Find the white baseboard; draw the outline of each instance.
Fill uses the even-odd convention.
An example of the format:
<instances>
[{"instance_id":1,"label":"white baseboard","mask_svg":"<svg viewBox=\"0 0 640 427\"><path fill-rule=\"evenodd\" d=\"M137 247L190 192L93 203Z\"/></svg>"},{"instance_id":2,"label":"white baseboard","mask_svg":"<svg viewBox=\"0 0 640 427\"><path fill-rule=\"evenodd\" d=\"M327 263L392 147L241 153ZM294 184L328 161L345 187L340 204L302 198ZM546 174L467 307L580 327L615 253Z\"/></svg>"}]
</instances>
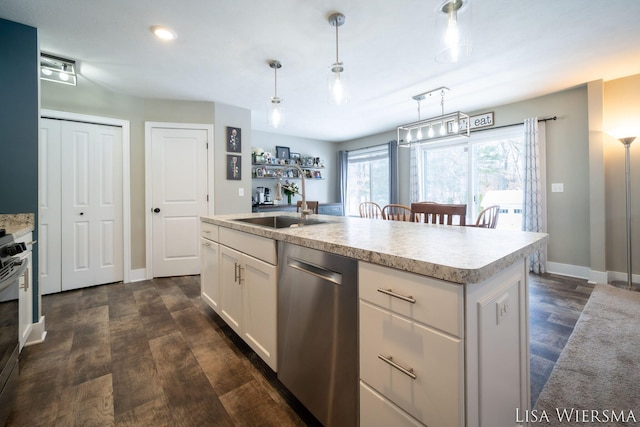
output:
<instances>
[{"instance_id":1,"label":"white baseboard","mask_svg":"<svg viewBox=\"0 0 640 427\"><path fill-rule=\"evenodd\" d=\"M549 273L578 278L585 279L589 279L590 275L590 271L589 267L578 266L567 264L552 262L547 261L546 266Z\"/></svg>"},{"instance_id":2,"label":"white baseboard","mask_svg":"<svg viewBox=\"0 0 640 427\"><path fill-rule=\"evenodd\" d=\"M621 281L626 282L627 280L627 273L625 272L618 272L610 271L609 270L608 275L609 282L614 281ZM640 275L632 274L632 282L636 283L640 282Z\"/></svg>"},{"instance_id":3,"label":"white baseboard","mask_svg":"<svg viewBox=\"0 0 640 427\"><path fill-rule=\"evenodd\" d=\"M602 284L608 283L608 273L606 272L597 271L593 270L590 270L590 273L588 279L588 283L593 284L599 283Z\"/></svg>"},{"instance_id":4,"label":"white baseboard","mask_svg":"<svg viewBox=\"0 0 640 427\"><path fill-rule=\"evenodd\" d=\"M28 346L44 342L46 337L47 333L45 329L45 316L41 316L40 320L32 325L32 329L26 342L25 341L25 346Z\"/></svg>"},{"instance_id":5,"label":"white baseboard","mask_svg":"<svg viewBox=\"0 0 640 427\"><path fill-rule=\"evenodd\" d=\"M146 269L142 268L144 269L131 270L130 275L130 282L135 282L147 280L146 273Z\"/></svg>"},{"instance_id":6,"label":"white baseboard","mask_svg":"<svg viewBox=\"0 0 640 427\"><path fill-rule=\"evenodd\" d=\"M614 281L627 281L627 273L625 272L608 271L604 272L600 271L592 270L588 267L578 266L567 264L557 263L547 261L547 272L549 273L576 278L585 279L591 284L597 284L595 283L605 284ZM632 277L632 282L640 282L640 275L633 274Z\"/></svg>"}]
</instances>

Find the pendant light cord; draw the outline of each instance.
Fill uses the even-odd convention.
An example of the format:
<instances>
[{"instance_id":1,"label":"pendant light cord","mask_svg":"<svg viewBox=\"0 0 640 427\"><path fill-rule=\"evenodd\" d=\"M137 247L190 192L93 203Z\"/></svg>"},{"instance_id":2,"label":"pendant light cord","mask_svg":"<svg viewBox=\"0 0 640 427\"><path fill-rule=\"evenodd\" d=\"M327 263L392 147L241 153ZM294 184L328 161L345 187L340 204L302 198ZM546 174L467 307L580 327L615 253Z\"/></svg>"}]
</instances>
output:
<instances>
[{"instance_id":1,"label":"pendant light cord","mask_svg":"<svg viewBox=\"0 0 640 427\"><path fill-rule=\"evenodd\" d=\"M338 32L339 26L336 19L336 26L335 24L336 32L336 63L339 63L339 43L338 41L339 37Z\"/></svg>"}]
</instances>

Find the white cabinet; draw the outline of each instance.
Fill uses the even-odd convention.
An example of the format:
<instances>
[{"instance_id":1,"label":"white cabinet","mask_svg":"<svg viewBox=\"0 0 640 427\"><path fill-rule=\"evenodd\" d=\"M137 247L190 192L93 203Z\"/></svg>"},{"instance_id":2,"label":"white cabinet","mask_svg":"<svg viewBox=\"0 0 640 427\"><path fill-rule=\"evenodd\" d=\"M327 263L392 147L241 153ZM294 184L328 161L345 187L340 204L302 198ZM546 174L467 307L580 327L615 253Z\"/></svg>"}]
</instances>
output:
<instances>
[{"instance_id":1,"label":"white cabinet","mask_svg":"<svg viewBox=\"0 0 640 427\"><path fill-rule=\"evenodd\" d=\"M219 299L219 244L217 243L218 237L218 227L202 222L201 229L201 297L216 313L220 314Z\"/></svg>"},{"instance_id":2,"label":"white cabinet","mask_svg":"<svg viewBox=\"0 0 640 427\"><path fill-rule=\"evenodd\" d=\"M364 262L359 262L360 420L362 426L412 425L472 427L514 425L515 408L519 408L522 413L530 408L529 377L527 262L523 259L480 283L460 285Z\"/></svg>"},{"instance_id":3,"label":"white cabinet","mask_svg":"<svg viewBox=\"0 0 640 427\"><path fill-rule=\"evenodd\" d=\"M29 233L16 239L16 243L23 243L27 244L29 251L24 253L22 257L27 263L27 267L24 273L19 279L19 337L20 349L22 349L28 339L33 327L33 292L32 287L33 283L32 276L32 254L31 250L32 238L32 233Z\"/></svg>"},{"instance_id":4,"label":"white cabinet","mask_svg":"<svg viewBox=\"0 0 640 427\"><path fill-rule=\"evenodd\" d=\"M216 265L217 275L217 286L212 286L213 280L205 277L214 275L214 260L205 261L206 257L213 258L213 247L209 245L203 253L203 299L216 310L221 317L273 370L277 371L277 268L276 241L225 228L220 228L218 232L218 245L215 249L219 254Z\"/></svg>"},{"instance_id":5,"label":"white cabinet","mask_svg":"<svg viewBox=\"0 0 640 427\"><path fill-rule=\"evenodd\" d=\"M243 254L235 250L225 246L220 246L220 279L221 309L220 314L223 319L238 335L242 336L242 299L243 289L241 279Z\"/></svg>"},{"instance_id":6,"label":"white cabinet","mask_svg":"<svg viewBox=\"0 0 640 427\"><path fill-rule=\"evenodd\" d=\"M361 396L361 418L366 421L371 402L378 402L379 410L389 411L397 406L420 422L430 426L464 426L464 347L462 339L462 287L452 284L371 264L360 263L359 272L360 366L361 390L367 386L391 402L383 405L366 393ZM372 419L372 424L362 423L362 425L380 425L380 419Z\"/></svg>"}]
</instances>

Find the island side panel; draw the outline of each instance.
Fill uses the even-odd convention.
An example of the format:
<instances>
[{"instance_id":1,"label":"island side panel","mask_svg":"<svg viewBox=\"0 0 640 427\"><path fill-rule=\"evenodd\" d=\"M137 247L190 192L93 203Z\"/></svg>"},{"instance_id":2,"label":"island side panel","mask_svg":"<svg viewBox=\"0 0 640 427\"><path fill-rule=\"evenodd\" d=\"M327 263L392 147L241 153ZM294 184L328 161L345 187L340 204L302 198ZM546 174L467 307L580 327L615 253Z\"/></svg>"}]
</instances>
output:
<instances>
[{"instance_id":1,"label":"island side panel","mask_svg":"<svg viewBox=\"0 0 640 427\"><path fill-rule=\"evenodd\" d=\"M466 321L467 421L467 427L496 426L516 426L516 409L523 413L530 408L529 336L528 317L528 277L527 262L525 258L515 264L481 283L465 285Z\"/></svg>"}]
</instances>

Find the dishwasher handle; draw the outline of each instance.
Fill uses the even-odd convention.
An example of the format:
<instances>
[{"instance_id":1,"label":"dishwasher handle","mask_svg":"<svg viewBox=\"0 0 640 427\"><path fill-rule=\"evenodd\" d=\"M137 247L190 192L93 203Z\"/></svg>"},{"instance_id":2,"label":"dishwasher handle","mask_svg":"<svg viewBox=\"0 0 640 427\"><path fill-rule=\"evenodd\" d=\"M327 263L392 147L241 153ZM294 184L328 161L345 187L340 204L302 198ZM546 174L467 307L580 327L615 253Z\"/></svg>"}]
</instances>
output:
<instances>
[{"instance_id":1,"label":"dishwasher handle","mask_svg":"<svg viewBox=\"0 0 640 427\"><path fill-rule=\"evenodd\" d=\"M290 267L327 281L331 282L338 285L342 285L342 274L295 258L289 256L287 264Z\"/></svg>"}]
</instances>

